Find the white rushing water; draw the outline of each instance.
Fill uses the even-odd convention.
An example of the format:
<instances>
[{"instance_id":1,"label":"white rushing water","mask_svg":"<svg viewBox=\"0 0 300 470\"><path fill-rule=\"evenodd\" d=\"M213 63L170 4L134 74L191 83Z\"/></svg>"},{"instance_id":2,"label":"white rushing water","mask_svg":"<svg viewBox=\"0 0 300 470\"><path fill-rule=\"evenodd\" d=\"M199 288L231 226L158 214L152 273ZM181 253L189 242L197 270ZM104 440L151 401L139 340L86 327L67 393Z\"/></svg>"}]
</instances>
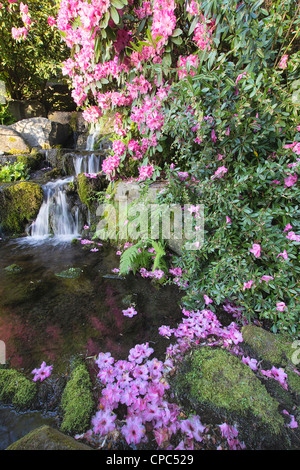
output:
<instances>
[{"instance_id":1,"label":"white rushing water","mask_svg":"<svg viewBox=\"0 0 300 470\"><path fill-rule=\"evenodd\" d=\"M30 227L30 233L26 240L31 243L48 240L59 242L72 240L80 235L79 218L79 211L78 207L72 208L68 200L66 189L68 184L74 180L74 176L64 178L49 182L43 186L44 198L42 205L36 219ZM87 140L86 149L89 153L85 155L74 155L73 162L76 176L82 173L95 174L100 172L101 168L101 156L93 153L95 143L100 133L97 125L92 128Z\"/></svg>"},{"instance_id":2,"label":"white rushing water","mask_svg":"<svg viewBox=\"0 0 300 470\"><path fill-rule=\"evenodd\" d=\"M86 147L86 151L91 152L90 154L84 155L74 155L73 162L75 171L75 175L79 175L81 173L95 174L100 172L101 168L101 157L92 153L94 149L96 141L100 134L99 128L96 123L91 129L91 131L87 138ZM101 150L101 144L100 142L98 150Z\"/></svg>"},{"instance_id":3,"label":"white rushing water","mask_svg":"<svg viewBox=\"0 0 300 470\"><path fill-rule=\"evenodd\" d=\"M60 179L53 182L49 182L43 186L44 195L44 199L36 220L31 224L30 238L33 240L41 240L53 236L57 239L66 240L72 239L78 237L79 233L79 225L78 221L79 217L78 209L77 207L73 215L67 199L66 190L66 185L73 181L75 177L67 177L69 178Z\"/></svg>"}]
</instances>

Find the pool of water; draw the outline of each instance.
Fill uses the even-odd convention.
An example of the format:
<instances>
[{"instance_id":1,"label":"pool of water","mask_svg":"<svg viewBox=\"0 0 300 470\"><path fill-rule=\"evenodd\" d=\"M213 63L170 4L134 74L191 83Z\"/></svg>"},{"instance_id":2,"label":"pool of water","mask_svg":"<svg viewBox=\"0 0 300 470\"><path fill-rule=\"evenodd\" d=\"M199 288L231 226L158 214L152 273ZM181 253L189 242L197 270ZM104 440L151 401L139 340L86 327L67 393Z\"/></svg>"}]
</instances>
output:
<instances>
[{"instance_id":1,"label":"pool of water","mask_svg":"<svg viewBox=\"0 0 300 470\"><path fill-rule=\"evenodd\" d=\"M6 360L10 366L28 373L43 362L54 364L53 372L61 374L72 356L80 354L86 357L108 351L117 358L126 358L130 348L139 343L148 341L154 349L157 357L162 357L169 342L158 334L159 326L167 323L175 326L181 315L178 291L170 286L158 288L146 279L131 275L122 280L112 273L112 269L119 266L119 258L112 247L100 247L99 252L91 252L80 245L74 245L69 242L56 244L50 241L37 244L29 244L26 240L18 239L0 243L0 339L6 344ZM59 277L56 275L70 268L79 268L79 276L74 278ZM121 311L133 303L139 315L131 318L125 317ZM6 270L12 265L17 265L12 269Z\"/></svg>"},{"instance_id":2,"label":"pool of water","mask_svg":"<svg viewBox=\"0 0 300 470\"><path fill-rule=\"evenodd\" d=\"M52 427L56 427L56 423L55 418L50 415L44 415L37 411L22 413L18 413L11 407L0 405L0 450L4 450L14 442L20 439L33 430L44 425L48 425Z\"/></svg>"},{"instance_id":3,"label":"pool of water","mask_svg":"<svg viewBox=\"0 0 300 470\"><path fill-rule=\"evenodd\" d=\"M121 278L111 270L119 266L119 257L111 246L100 246L98 252L92 252L81 245L47 239L34 244L29 238L0 241L0 340L5 343L5 359L8 366L23 371L28 378L33 377L30 372L44 361L49 365L53 364L52 378L66 374L73 357L79 355L85 358L91 358L101 352L110 352L116 359L127 358L130 349L137 344L147 342L153 347L155 356L163 360L169 341L159 335L158 328L163 324L175 326L181 318L178 289L167 286L158 288L147 279L131 275ZM18 413L7 406L0 408L0 450L42 424L54 423L53 419L36 412ZM133 304L138 314L131 318L123 316L122 310L126 309ZM57 275L73 267L74 277L62 277Z\"/></svg>"}]
</instances>

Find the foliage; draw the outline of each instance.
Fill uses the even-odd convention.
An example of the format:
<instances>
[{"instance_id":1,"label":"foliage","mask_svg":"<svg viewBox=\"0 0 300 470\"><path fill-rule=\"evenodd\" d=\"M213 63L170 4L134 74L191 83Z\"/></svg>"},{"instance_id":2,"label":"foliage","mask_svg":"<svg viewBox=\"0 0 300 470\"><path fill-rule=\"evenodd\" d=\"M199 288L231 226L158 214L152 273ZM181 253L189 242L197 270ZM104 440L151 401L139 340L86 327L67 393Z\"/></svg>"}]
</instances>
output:
<instances>
[{"instance_id":1,"label":"foliage","mask_svg":"<svg viewBox=\"0 0 300 470\"><path fill-rule=\"evenodd\" d=\"M14 123L15 121L14 117L11 114L8 110L8 105L1 105L0 103L0 125L9 125Z\"/></svg>"},{"instance_id":2,"label":"foliage","mask_svg":"<svg viewBox=\"0 0 300 470\"><path fill-rule=\"evenodd\" d=\"M55 80L62 75L60 62L67 57L67 49L62 41L59 33L48 24L48 17L55 15L56 7L55 2L49 0L42 2L32 0L28 1L28 13L24 15L21 10L22 1L10 2L4 0L0 6L0 79L5 82L7 91L12 99L42 98L47 80ZM22 28L26 29L26 37L22 36L16 41L12 36L13 27L20 32Z\"/></svg>"},{"instance_id":3,"label":"foliage","mask_svg":"<svg viewBox=\"0 0 300 470\"><path fill-rule=\"evenodd\" d=\"M299 168L300 138L298 121L299 95L299 3L293 0L269 2L249 0L242 2L234 0L195 2L156 0L131 4L124 0L115 0L102 6L100 14L93 1L78 8L76 3L61 1L57 24L72 51L62 70L72 79L73 90L72 95L77 105L85 107L84 116L89 122L95 122L112 110L116 110L111 154L104 161L102 169L110 180L129 175L130 162L138 163L135 175L140 182L155 180L158 176L170 178L168 188L159 202L204 204L205 221L204 243L200 250L184 250L178 263L183 273L181 285L186 289L185 305L200 308L204 293L212 298L215 305L223 304L228 299L242 309L249 319L258 318L272 321L274 331L280 329L296 335L299 327L297 246L299 242L297 173ZM83 21L85 8L89 8L90 16ZM88 46L85 40L88 31L91 40ZM76 41L72 30L76 30Z\"/></svg>"},{"instance_id":4,"label":"foliage","mask_svg":"<svg viewBox=\"0 0 300 470\"><path fill-rule=\"evenodd\" d=\"M21 162L15 162L17 163L9 164L5 165L0 168L0 182L7 182L16 181L22 179L27 179L28 176L27 171L27 165Z\"/></svg>"},{"instance_id":5,"label":"foliage","mask_svg":"<svg viewBox=\"0 0 300 470\"><path fill-rule=\"evenodd\" d=\"M122 254L120 260L120 274L125 275L132 271L134 274L141 268L148 269L152 269L152 271L158 270L166 268L166 263L164 258L166 254L163 244L161 242L149 239L145 240L141 240L125 249Z\"/></svg>"}]
</instances>

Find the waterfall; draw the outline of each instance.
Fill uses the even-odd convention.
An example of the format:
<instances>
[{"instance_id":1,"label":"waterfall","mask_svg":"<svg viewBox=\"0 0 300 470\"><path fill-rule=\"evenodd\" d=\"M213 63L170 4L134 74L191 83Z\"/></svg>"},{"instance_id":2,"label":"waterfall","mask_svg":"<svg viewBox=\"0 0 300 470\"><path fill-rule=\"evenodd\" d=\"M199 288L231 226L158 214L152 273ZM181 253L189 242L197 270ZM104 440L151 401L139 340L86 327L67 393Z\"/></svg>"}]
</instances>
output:
<instances>
[{"instance_id":1,"label":"waterfall","mask_svg":"<svg viewBox=\"0 0 300 470\"><path fill-rule=\"evenodd\" d=\"M81 173L96 174L101 171L101 156L93 153L96 140L100 134L100 130L96 123L91 129L91 131L88 136L86 144L86 151L90 153L83 155L78 156L74 155L73 161L75 172L75 176ZM101 142L98 150L102 149Z\"/></svg>"},{"instance_id":2,"label":"waterfall","mask_svg":"<svg viewBox=\"0 0 300 470\"><path fill-rule=\"evenodd\" d=\"M47 238L52 235L56 238L62 240L69 240L75 238L79 235L79 213L78 208L75 208L75 212L73 216L67 199L66 190L66 185L74 180L74 177L69 177L52 182L49 182L43 186L44 195L44 199L36 220L31 224L30 239L37 240Z\"/></svg>"}]
</instances>

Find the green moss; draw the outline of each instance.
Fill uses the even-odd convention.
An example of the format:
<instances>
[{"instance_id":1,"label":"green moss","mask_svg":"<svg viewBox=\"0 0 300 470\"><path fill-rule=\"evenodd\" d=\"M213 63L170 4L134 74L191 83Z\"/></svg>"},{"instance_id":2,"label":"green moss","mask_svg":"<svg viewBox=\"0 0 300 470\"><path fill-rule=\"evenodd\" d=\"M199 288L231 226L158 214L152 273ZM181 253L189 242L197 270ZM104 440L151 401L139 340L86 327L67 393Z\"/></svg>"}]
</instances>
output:
<instances>
[{"instance_id":1,"label":"green moss","mask_svg":"<svg viewBox=\"0 0 300 470\"><path fill-rule=\"evenodd\" d=\"M30 407L31 404L34 399L36 394L37 388L35 383L29 380L19 372L13 369L0 369L0 400L4 402L13 404L16 407L21 409Z\"/></svg>"},{"instance_id":2,"label":"green moss","mask_svg":"<svg viewBox=\"0 0 300 470\"><path fill-rule=\"evenodd\" d=\"M23 163L28 169L33 171L38 169L40 164L42 160L42 156L40 154L36 153L36 154L32 152L30 155L25 155L27 154L17 156L17 162L19 163Z\"/></svg>"},{"instance_id":3,"label":"green moss","mask_svg":"<svg viewBox=\"0 0 300 470\"><path fill-rule=\"evenodd\" d=\"M242 327L242 333L244 342L253 352L259 358L269 362L273 365L283 367L287 365L288 359L292 353L291 345L285 342L279 337L272 333L254 325L250 324Z\"/></svg>"},{"instance_id":4,"label":"green moss","mask_svg":"<svg viewBox=\"0 0 300 470\"><path fill-rule=\"evenodd\" d=\"M68 432L73 434L78 433L82 433L86 431L90 425L90 421L94 406L92 393L91 389L92 385L88 372L84 364L79 364L72 372L69 380L64 390L62 397L61 405L63 412L63 420L61 426L61 430L64 432Z\"/></svg>"},{"instance_id":5,"label":"green moss","mask_svg":"<svg viewBox=\"0 0 300 470\"><path fill-rule=\"evenodd\" d=\"M89 178L87 178L83 173L79 175L78 176L77 180L78 184L78 194L81 201L83 203L89 208L91 208L92 204L91 200L94 196L93 188L90 182Z\"/></svg>"},{"instance_id":6,"label":"green moss","mask_svg":"<svg viewBox=\"0 0 300 470\"><path fill-rule=\"evenodd\" d=\"M193 352L186 367L187 371L178 378L182 388L181 394L189 394L194 404L202 406L207 405L213 409L224 410L225 413L232 413L242 417L247 417L249 413L257 419L262 425L266 425L271 433L278 434L281 430L283 423L283 419L278 410L278 402L271 397L264 386L248 366L242 363L240 359L234 356L227 351L220 349L214 349L207 347L203 347Z\"/></svg>"},{"instance_id":7,"label":"green moss","mask_svg":"<svg viewBox=\"0 0 300 470\"><path fill-rule=\"evenodd\" d=\"M16 234L20 234L24 233L26 225L37 216L38 212L43 200L43 191L40 185L32 182L21 182L16 184L6 186L1 188L0 195L0 218L2 231L9 235Z\"/></svg>"},{"instance_id":8,"label":"green moss","mask_svg":"<svg viewBox=\"0 0 300 470\"><path fill-rule=\"evenodd\" d=\"M68 269L55 274L57 277L68 278L72 279L77 278L81 275L82 271L82 269L80 268L70 268Z\"/></svg>"}]
</instances>

